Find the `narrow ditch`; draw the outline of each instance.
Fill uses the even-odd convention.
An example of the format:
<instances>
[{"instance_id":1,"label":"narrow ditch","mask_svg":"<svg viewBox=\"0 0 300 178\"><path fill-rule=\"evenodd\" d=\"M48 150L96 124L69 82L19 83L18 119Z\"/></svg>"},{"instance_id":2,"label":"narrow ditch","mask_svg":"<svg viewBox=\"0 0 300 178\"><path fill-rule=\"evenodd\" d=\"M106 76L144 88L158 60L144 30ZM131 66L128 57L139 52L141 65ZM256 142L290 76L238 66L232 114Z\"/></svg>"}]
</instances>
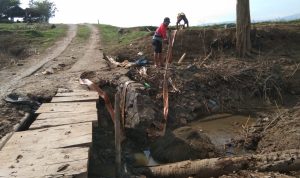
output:
<instances>
[{"instance_id":1,"label":"narrow ditch","mask_svg":"<svg viewBox=\"0 0 300 178\"><path fill-rule=\"evenodd\" d=\"M126 139L122 144L122 159L124 176L131 176L134 168L145 166L152 166L167 163L185 160L211 158L221 156L241 155L252 152L243 147L243 141L239 140L241 136L246 138L250 131L250 127L256 122L256 117L253 113L241 115L239 112L235 113L215 113L197 118L192 121L183 121L179 119L180 123L175 123L178 119L170 119L167 124L168 128L165 137L159 137L150 135L148 131L152 129L152 133L158 131L159 123L163 121L161 104L157 104L158 101L154 101L152 96L159 93L155 88L150 88L140 83L134 82L127 87L125 108L126 112L125 131ZM104 101L101 98L97 104L99 125L94 125L93 130L93 140L89 164L89 178L100 177L115 177L115 154L114 131L113 123L110 118L110 116L105 107ZM100 85L100 88L104 90L110 97L112 103L114 103L114 96L118 88L123 92L124 84L131 79L125 77L120 77L118 84L110 84ZM195 110L194 113L190 113L191 117L201 115L202 110ZM171 116L175 115L171 109ZM236 138L240 141L236 143Z\"/></svg>"}]
</instances>

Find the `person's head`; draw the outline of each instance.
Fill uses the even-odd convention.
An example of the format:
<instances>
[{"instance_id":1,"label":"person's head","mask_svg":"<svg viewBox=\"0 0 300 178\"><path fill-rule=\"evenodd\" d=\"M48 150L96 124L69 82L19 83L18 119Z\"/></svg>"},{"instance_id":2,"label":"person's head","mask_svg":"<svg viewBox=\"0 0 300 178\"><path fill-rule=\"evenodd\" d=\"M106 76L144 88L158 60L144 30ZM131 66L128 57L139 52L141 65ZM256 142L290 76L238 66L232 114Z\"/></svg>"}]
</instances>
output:
<instances>
[{"instance_id":1,"label":"person's head","mask_svg":"<svg viewBox=\"0 0 300 178\"><path fill-rule=\"evenodd\" d=\"M170 18L169 17L165 17L163 22L165 25L169 25L170 23Z\"/></svg>"}]
</instances>

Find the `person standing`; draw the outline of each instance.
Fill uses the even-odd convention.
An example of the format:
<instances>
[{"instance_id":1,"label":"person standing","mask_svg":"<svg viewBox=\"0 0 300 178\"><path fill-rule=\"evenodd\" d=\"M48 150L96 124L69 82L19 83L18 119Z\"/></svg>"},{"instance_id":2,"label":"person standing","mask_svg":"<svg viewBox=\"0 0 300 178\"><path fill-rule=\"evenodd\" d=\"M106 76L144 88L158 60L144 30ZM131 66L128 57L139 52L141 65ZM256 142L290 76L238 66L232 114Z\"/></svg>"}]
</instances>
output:
<instances>
[{"instance_id":1,"label":"person standing","mask_svg":"<svg viewBox=\"0 0 300 178\"><path fill-rule=\"evenodd\" d=\"M156 68L158 66L162 67L164 63L163 60L162 54L162 50L163 42L168 43L168 39L167 34L168 25L170 24L170 19L169 17L165 17L162 24L157 28L154 35L152 40L152 44L154 48L154 64Z\"/></svg>"}]
</instances>

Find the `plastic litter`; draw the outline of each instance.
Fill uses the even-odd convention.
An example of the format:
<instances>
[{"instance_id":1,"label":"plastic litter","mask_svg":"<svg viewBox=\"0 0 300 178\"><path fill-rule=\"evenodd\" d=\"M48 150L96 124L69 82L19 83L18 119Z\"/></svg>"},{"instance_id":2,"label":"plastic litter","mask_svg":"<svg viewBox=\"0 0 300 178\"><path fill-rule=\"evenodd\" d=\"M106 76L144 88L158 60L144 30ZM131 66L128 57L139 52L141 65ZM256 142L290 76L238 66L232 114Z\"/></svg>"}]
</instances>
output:
<instances>
[{"instance_id":1,"label":"plastic litter","mask_svg":"<svg viewBox=\"0 0 300 178\"><path fill-rule=\"evenodd\" d=\"M135 64L139 66L143 66L149 63L147 59L144 57L140 58L139 59L135 61Z\"/></svg>"},{"instance_id":2,"label":"plastic litter","mask_svg":"<svg viewBox=\"0 0 300 178\"><path fill-rule=\"evenodd\" d=\"M150 84L149 84L145 82L144 84L145 88L150 88L151 87Z\"/></svg>"}]
</instances>

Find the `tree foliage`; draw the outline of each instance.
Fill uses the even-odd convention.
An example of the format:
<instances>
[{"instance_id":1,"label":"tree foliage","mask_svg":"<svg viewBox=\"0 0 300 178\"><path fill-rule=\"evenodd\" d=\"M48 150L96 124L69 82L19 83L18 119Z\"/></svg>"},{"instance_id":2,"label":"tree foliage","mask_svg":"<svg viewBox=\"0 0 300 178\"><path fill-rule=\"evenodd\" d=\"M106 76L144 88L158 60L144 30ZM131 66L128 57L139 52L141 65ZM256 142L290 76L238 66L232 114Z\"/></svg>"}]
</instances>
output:
<instances>
[{"instance_id":1,"label":"tree foliage","mask_svg":"<svg viewBox=\"0 0 300 178\"><path fill-rule=\"evenodd\" d=\"M5 16L6 11L10 8L12 7L20 4L20 0L0 0L0 17Z\"/></svg>"},{"instance_id":2,"label":"tree foliage","mask_svg":"<svg viewBox=\"0 0 300 178\"><path fill-rule=\"evenodd\" d=\"M55 13L57 10L55 3L48 0L38 1L40 0L33 1L35 0L30 0L29 7L30 5L30 8L34 9L40 14L42 19L41 20L48 23L50 18L55 16Z\"/></svg>"}]
</instances>

